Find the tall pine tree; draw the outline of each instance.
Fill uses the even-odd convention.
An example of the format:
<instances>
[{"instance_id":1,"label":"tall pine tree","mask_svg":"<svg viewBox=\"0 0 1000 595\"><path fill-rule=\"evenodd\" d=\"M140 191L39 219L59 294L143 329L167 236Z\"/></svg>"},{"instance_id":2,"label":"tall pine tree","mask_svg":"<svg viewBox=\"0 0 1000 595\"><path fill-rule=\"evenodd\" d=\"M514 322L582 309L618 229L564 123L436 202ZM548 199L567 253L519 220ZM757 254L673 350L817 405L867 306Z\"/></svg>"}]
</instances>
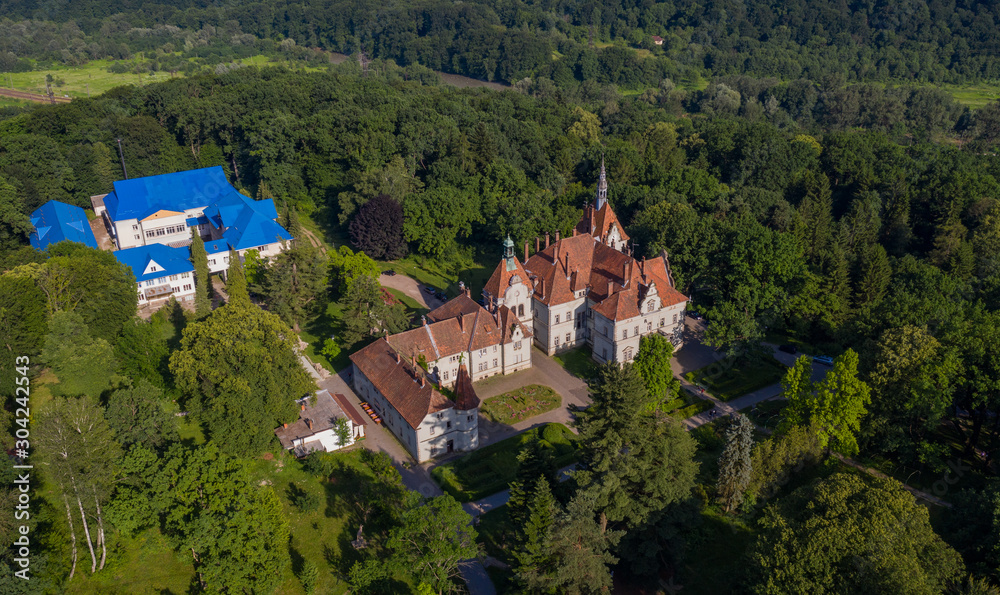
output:
<instances>
[{"instance_id":1,"label":"tall pine tree","mask_svg":"<svg viewBox=\"0 0 1000 595\"><path fill-rule=\"evenodd\" d=\"M744 493L751 479L751 457L753 445L753 425L747 417L738 413L726 432L726 444L719 461L719 474L717 486L718 494L725 504L725 511L729 512L742 503Z\"/></svg>"},{"instance_id":2,"label":"tall pine tree","mask_svg":"<svg viewBox=\"0 0 1000 595\"><path fill-rule=\"evenodd\" d=\"M517 562L516 573L519 582L528 590L547 581L554 569L551 551L551 540L552 530L558 509L547 480L543 476L538 479L528 507L528 515L520 529L518 546L514 553L514 557Z\"/></svg>"},{"instance_id":3,"label":"tall pine tree","mask_svg":"<svg viewBox=\"0 0 1000 595\"><path fill-rule=\"evenodd\" d=\"M203 241L198 232L197 228L192 228L191 258L195 271L195 302L196 316L200 319L208 315L211 311L211 283L206 250Z\"/></svg>"}]
</instances>

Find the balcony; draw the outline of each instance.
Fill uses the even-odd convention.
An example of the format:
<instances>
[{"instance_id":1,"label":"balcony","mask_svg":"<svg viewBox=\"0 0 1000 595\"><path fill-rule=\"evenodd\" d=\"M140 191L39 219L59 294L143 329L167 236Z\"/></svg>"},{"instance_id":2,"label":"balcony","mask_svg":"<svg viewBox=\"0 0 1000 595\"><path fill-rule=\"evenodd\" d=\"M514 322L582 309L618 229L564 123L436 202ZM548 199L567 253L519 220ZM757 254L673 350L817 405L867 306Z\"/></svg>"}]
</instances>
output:
<instances>
[{"instance_id":1,"label":"balcony","mask_svg":"<svg viewBox=\"0 0 1000 595\"><path fill-rule=\"evenodd\" d=\"M166 284L145 289L144 293L147 300L159 299L171 295L174 291L173 286Z\"/></svg>"}]
</instances>

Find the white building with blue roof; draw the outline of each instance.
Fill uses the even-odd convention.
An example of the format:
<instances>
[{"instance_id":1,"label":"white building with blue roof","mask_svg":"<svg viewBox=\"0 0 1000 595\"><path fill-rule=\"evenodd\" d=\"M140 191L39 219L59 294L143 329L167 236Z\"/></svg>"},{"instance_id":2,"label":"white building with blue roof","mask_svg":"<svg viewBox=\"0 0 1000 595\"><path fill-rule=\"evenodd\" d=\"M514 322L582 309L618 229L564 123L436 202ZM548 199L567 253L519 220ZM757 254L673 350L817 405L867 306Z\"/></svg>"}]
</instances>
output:
<instances>
[{"instance_id":1,"label":"white building with blue roof","mask_svg":"<svg viewBox=\"0 0 1000 595\"><path fill-rule=\"evenodd\" d=\"M143 246L128 248L114 252L116 258L131 269L136 278L138 299L140 306L167 300L171 297L183 302L193 300L195 291L194 267L191 261L190 247L173 247L154 243Z\"/></svg>"},{"instance_id":2,"label":"white building with blue roof","mask_svg":"<svg viewBox=\"0 0 1000 595\"><path fill-rule=\"evenodd\" d=\"M246 250L257 249L264 257L280 253L283 243L292 239L291 235L276 222L277 213L272 199L255 201L237 191L228 181L222 167L206 168L114 182L114 191L102 197L94 197L95 213L104 217L116 245L120 250L154 244L164 244L177 247L190 244L191 228L197 228L209 251L210 270L217 273L228 268L228 257L213 255L234 250L243 255Z\"/></svg>"},{"instance_id":3,"label":"white building with blue roof","mask_svg":"<svg viewBox=\"0 0 1000 595\"><path fill-rule=\"evenodd\" d=\"M51 200L32 212L30 221L34 228L29 238L30 244L35 248L41 250L47 249L49 245L66 240L82 243L96 249L98 245L85 212L82 208L57 201Z\"/></svg>"}]
</instances>

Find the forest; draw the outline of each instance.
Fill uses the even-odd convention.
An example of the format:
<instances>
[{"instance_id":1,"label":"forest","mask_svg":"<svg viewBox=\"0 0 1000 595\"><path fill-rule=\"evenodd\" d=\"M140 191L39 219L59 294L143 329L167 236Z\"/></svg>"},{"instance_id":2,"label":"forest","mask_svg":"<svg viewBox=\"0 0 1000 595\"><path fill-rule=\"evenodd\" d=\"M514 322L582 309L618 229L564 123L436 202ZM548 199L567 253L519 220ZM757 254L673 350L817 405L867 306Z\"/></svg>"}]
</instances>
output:
<instances>
[{"instance_id":1,"label":"forest","mask_svg":"<svg viewBox=\"0 0 1000 595\"><path fill-rule=\"evenodd\" d=\"M712 77L739 75L820 81L832 75L851 81L958 83L995 80L1000 74L1000 48L995 31L1000 12L996 2L772 2L761 0L746 2L550 2L528 3L479 0L457 4L435 0L399 3L310 1L209 2L181 0L159 3L76 1L3 0L0 6L0 72L30 68L30 59L69 64L104 58L122 60L143 55L143 61L157 66L166 54L233 59L253 48L265 51L300 51L311 47L350 54L363 50L374 57L487 80L513 83L528 77L549 78L561 87L588 80L633 89L656 86L663 77L695 85ZM185 66L177 56L164 60L164 70Z\"/></svg>"},{"instance_id":2,"label":"forest","mask_svg":"<svg viewBox=\"0 0 1000 595\"><path fill-rule=\"evenodd\" d=\"M339 9L288 3L42 3L1 1L1 29L0 64L105 58L116 43L120 58L218 51L219 61L240 54L239 38L259 52L366 51L377 57L366 70L354 60L308 73L279 67L223 69L57 105L0 108L0 378L10 388L24 375L31 383L33 576L27 586L14 576L16 551L2 550L0 593L130 592L130 586L176 592L439 593L461 590L457 560L500 551L510 569L492 576L501 592L599 593L616 586L719 592L995 593L1000 580L1000 487L995 460L1000 442L1000 101L973 111L925 83L990 79L993 5L788 5L777 22L766 5L455 4ZM470 517L450 495L425 500L406 488L388 458L361 450L296 460L279 448L271 429L296 418L294 400L313 389L295 356L295 333L334 371L368 340L409 326L412 309L383 299L377 274L389 266L434 272L451 295L495 266L506 235L518 246L551 232L569 235L594 191L601 159L607 165L610 203L633 239L637 258L668 252L677 286L710 321L704 340L746 367L761 362L763 342L787 343L834 360L825 381L811 382L804 362L788 370L777 424L750 412L687 431L661 409L679 390L669 371L670 347L649 341L634 365L599 367L588 380L594 405L578 416L581 471L560 483L548 448L524 448L501 525L469 526ZM31 212L52 198L86 208L121 177L117 138L131 178L216 165L248 196L275 199L282 223L298 238L313 234L322 246L300 241L273 261L232 259L223 306L201 292L194 313L171 305L148 319L138 318L133 275L108 253L63 243L41 253L27 246ZM514 83L503 92L441 86L429 68ZM0 441L14 447L18 403L9 390ZM593 41L629 39L649 53L640 67L634 47L589 45ZM14 506L13 471L5 467L0 500ZM11 544L18 525L7 515L0 533ZM366 550L351 547L359 523L365 525ZM198 287L209 277L196 241ZM663 49L645 45L653 33L666 38ZM916 499L902 484L938 500Z\"/></svg>"}]
</instances>

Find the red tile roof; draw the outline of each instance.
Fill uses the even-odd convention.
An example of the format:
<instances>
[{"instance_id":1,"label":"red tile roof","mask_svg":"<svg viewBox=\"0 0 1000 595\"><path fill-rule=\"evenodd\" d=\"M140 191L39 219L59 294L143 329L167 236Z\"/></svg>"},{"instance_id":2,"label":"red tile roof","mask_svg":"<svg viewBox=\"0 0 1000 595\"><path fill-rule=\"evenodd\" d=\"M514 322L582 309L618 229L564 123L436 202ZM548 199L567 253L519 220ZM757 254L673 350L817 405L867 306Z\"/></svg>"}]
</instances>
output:
<instances>
[{"instance_id":1,"label":"red tile roof","mask_svg":"<svg viewBox=\"0 0 1000 595\"><path fill-rule=\"evenodd\" d=\"M463 300L461 296L448 302L457 302L454 308L455 316L426 323L420 327L390 336L386 339L393 349L407 359L423 357L429 362L467 351L472 351L509 342L509 334L505 329L515 321L520 324L516 317L512 320L508 314L505 320L498 311L496 317L469 298ZM452 312L446 304L431 313L435 318ZM522 331L529 337L531 332L521 323ZM469 304L475 305L475 309L472 313Z\"/></svg>"},{"instance_id":2,"label":"red tile roof","mask_svg":"<svg viewBox=\"0 0 1000 595\"><path fill-rule=\"evenodd\" d=\"M612 320L622 320L638 316L641 302L651 287L655 287L664 307L688 301L686 297L674 288L665 253L653 259L637 262L632 257L601 242L600 238L613 222L618 224L623 238L628 238L610 207L606 203L598 212L589 207L577 229L578 234L558 241L530 257L524 267L534 282L534 297L550 307L576 300L576 292L589 287L588 297L595 303L594 310ZM595 217L594 224L599 233L591 235L587 230L592 228L589 218Z\"/></svg>"},{"instance_id":3,"label":"red tile roof","mask_svg":"<svg viewBox=\"0 0 1000 595\"><path fill-rule=\"evenodd\" d=\"M480 400L473 387L472 380L463 362L459 367L456 382L454 389L456 394L456 409L464 411L475 409L480 406Z\"/></svg>"},{"instance_id":4,"label":"red tile roof","mask_svg":"<svg viewBox=\"0 0 1000 595\"><path fill-rule=\"evenodd\" d=\"M616 226L623 241L627 241L630 239L621 223L612 209L609 203L605 202L600 209L595 209L594 205L588 205L584 210L583 216L576 227L577 233L589 235L603 241L611 229L612 225Z\"/></svg>"},{"instance_id":5,"label":"red tile roof","mask_svg":"<svg viewBox=\"0 0 1000 595\"><path fill-rule=\"evenodd\" d=\"M528 284L528 275L522 265L516 257L512 257L508 264L508 259L502 258L489 280L485 283L484 291L495 298L500 298L510 284L512 277L516 274L524 283Z\"/></svg>"},{"instance_id":6,"label":"red tile roof","mask_svg":"<svg viewBox=\"0 0 1000 595\"><path fill-rule=\"evenodd\" d=\"M483 307L471 298L467 293L463 293L458 296L449 300L442 305L426 314L426 318L431 321L435 322L455 317L459 315L474 314Z\"/></svg>"},{"instance_id":7,"label":"red tile roof","mask_svg":"<svg viewBox=\"0 0 1000 595\"><path fill-rule=\"evenodd\" d=\"M335 392L332 396L340 408L351 421L357 426L363 426L367 425L366 417L360 414L354 406L346 396Z\"/></svg>"},{"instance_id":8,"label":"red tile roof","mask_svg":"<svg viewBox=\"0 0 1000 595\"><path fill-rule=\"evenodd\" d=\"M455 403L436 390L431 382L426 379L422 387L420 380L425 377L424 371L418 366L414 366L405 358L399 357L385 338L381 338L350 356L358 372L364 375L401 415L408 425L415 429L419 427L425 417L430 413L454 407Z\"/></svg>"}]
</instances>

